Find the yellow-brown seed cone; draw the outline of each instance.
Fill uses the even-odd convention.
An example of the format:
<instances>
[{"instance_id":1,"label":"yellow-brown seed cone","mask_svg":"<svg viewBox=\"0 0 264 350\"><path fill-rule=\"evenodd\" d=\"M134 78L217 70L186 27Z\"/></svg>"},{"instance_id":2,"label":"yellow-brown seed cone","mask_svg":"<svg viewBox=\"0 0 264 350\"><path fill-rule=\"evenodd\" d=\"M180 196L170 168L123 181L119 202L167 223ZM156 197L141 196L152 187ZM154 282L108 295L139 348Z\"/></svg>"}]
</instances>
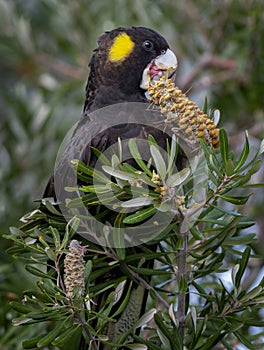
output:
<instances>
[{"instance_id":1,"label":"yellow-brown seed cone","mask_svg":"<svg viewBox=\"0 0 264 350\"><path fill-rule=\"evenodd\" d=\"M79 292L84 293L85 283L85 261L83 258L85 250L85 247L81 246L81 244L76 240L71 240L69 247L70 252L66 254L64 261L65 278L64 279L65 287L68 295L72 297L75 289L79 289Z\"/></svg>"},{"instance_id":2,"label":"yellow-brown seed cone","mask_svg":"<svg viewBox=\"0 0 264 350\"><path fill-rule=\"evenodd\" d=\"M172 131L177 125L189 140L197 140L204 139L209 144L216 148L219 146L219 130L208 116L202 111L198 107L194 102L190 101L186 95L169 79L164 76L159 80L154 82L148 89L151 103L159 107L161 112L166 118L166 123L172 127Z\"/></svg>"}]
</instances>

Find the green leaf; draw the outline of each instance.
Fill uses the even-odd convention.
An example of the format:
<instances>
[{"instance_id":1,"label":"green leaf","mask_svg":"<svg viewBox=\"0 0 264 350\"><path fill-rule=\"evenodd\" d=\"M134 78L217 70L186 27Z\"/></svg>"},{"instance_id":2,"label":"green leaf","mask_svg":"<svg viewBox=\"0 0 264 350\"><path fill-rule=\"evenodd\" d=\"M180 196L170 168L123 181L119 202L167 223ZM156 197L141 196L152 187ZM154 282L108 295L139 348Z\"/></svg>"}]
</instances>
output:
<instances>
[{"instance_id":1,"label":"green leaf","mask_svg":"<svg viewBox=\"0 0 264 350\"><path fill-rule=\"evenodd\" d=\"M173 328L173 332L171 332L169 331L167 326L164 322L158 312L154 316L155 321L157 325L166 338L167 337L170 343L172 349L182 350L183 348L183 344L182 339L176 326Z\"/></svg>"},{"instance_id":2,"label":"green leaf","mask_svg":"<svg viewBox=\"0 0 264 350\"><path fill-rule=\"evenodd\" d=\"M226 168L226 167L228 156L229 151L228 140L226 132L224 129L220 129L219 135L220 147L221 156L224 168L225 170Z\"/></svg>"},{"instance_id":3,"label":"green leaf","mask_svg":"<svg viewBox=\"0 0 264 350\"><path fill-rule=\"evenodd\" d=\"M229 158L228 160L227 158L226 167L226 174L229 176L233 175L234 171L234 165L233 160Z\"/></svg>"},{"instance_id":4,"label":"green leaf","mask_svg":"<svg viewBox=\"0 0 264 350\"><path fill-rule=\"evenodd\" d=\"M161 276L170 275L171 273L170 271L166 271L162 270L147 268L131 266L130 268L134 271L140 274L147 276L161 275Z\"/></svg>"},{"instance_id":5,"label":"green leaf","mask_svg":"<svg viewBox=\"0 0 264 350\"><path fill-rule=\"evenodd\" d=\"M209 162L207 162L207 164L210 170L214 172L218 177L220 180L222 176L221 168L218 163L218 161L216 161L215 156L212 154L210 154L209 158ZM225 172L225 169L224 170Z\"/></svg>"},{"instance_id":6,"label":"green leaf","mask_svg":"<svg viewBox=\"0 0 264 350\"><path fill-rule=\"evenodd\" d=\"M133 139L129 139L129 149L132 156L136 162L143 171L150 176L152 176L152 174L151 170L150 170L142 159L142 158L138 150L138 148L135 140Z\"/></svg>"},{"instance_id":7,"label":"green leaf","mask_svg":"<svg viewBox=\"0 0 264 350\"><path fill-rule=\"evenodd\" d=\"M60 249L60 235L58 230L56 230L58 229L52 226L50 226L49 229L51 231L53 239L55 245L55 249L58 250Z\"/></svg>"},{"instance_id":8,"label":"green leaf","mask_svg":"<svg viewBox=\"0 0 264 350\"><path fill-rule=\"evenodd\" d=\"M259 159L257 159L253 164L251 168L248 171L250 175L252 175L258 172L262 165L262 161Z\"/></svg>"},{"instance_id":9,"label":"green leaf","mask_svg":"<svg viewBox=\"0 0 264 350\"><path fill-rule=\"evenodd\" d=\"M86 185L82 186L82 190L89 193L97 193L95 194L107 193L109 192L109 188L105 185L89 185L85 186Z\"/></svg>"},{"instance_id":10,"label":"green leaf","mask_svg":"<svg viewBox=\"0 0 264 350\"><path fill-rule=\"evenodd\" d=\"M126 252L125 248L124 250L125 244L124 231L118 227L113 229L113 242L115 247L116 254L120 261L125 259Z\"/></svg>"},{"instance_id":11,"label":"green leaf","mask_svg":"<svg viewBox=\"0 0 264 350\"><path fill-rule=\"evenodd\" d=\"M249 146L248 137L248 133L249 132L245 131L245 142L243 148L243 149L238 160L235 165L234 172L234 173L238 171L245 163L248 157L249 153Z\"/></svg>"},{"instance_id":12,"label":"green leaf","mask_svg":"<svg viewBox=\"0 0 264 350\"><path fill-rule=\"evenodd\" d=\"M175 187L181 185L187 179L190 174L190 169L188 168L184 168L183 170L179 171L179 172L174 174L167 179L166 183L168 187Z\"/></svg>"},{"instance_id":13,"label":"green leaf","mask_svg":"<svg viewBox=\"0 0 264 350\"><path fill-rule=\"evenodd\" d=\"M49 211L49 212L58 216L62 216L61 212L58 211L55 207L49 200L50 199L43 199L43 200L45 204L45 205Z\"/></svg>"},{"instance_id":14,"label":"green leaf","mask_svg":"<svg viewBox=\"0 0 264 350\"><path fill-rule=\"evenodd\" d=\"M25 232L24 232L18 228L13 226L9 228L10 231L12 235L19 237L23 237L25 236Z\"/></svg>"},{"instance_id":15,"label":"green leaf","mask_svg":"<svg viewBox=\"0 0 264 350\"><path fill-rule=\"evenodd\" d=\"M35 310L32 306L24 305L18 302L13 301L8 304L15 310L21 313L26 314Z\"/></svg>"},{"instance_id":16,"label":"green leaf","mask_svg":"<svg viewBox=\"0 0 264 350\"><path fill-rule=\"evenodd\" d=\"M49 331L50 332L46 334L42 336L42 337L37 343L37 347L41 348L42 347L47 346L61 333L63 328L64 328L65 322L65 321L63 322L57 322L53 329Z\"/></svg>"},{"instance_id":17,"label":"green leaf","mask_svg":"<svg viewBox=\"0 0 264 350\"><path fill-rule=\"evenodd\" d=\"M121 204L121 207L126 208L132 208L144 206L152 204L154 200L152 197L137 197L139 198L134 198L130 200L126 201Z\"/></svg>"},{"instance_id":18,"label":"green leaf","mask_svg":"<svg viewBox=\"0 0 264 350\"><path fill-rule=\"evenodd\" d=\"M108 166L102 166L103 170L106 172L110 175L120 179L130 181L134 181L136 179L136 175L134 174L125 172L120 170L114 169L112 167Z\"/></svg>"},{"instance_id":19,"label":"green leaf","mask_svg":"<svg viewBox=\"0 0 264 350\"><path fill-rule=\"evenodd\" d=\"M148 347L146 345L137 343L133 343L135 344L126 344L126 348L134 350L148 350Z\"/></svg>"},{"instance_id":20,"label":"green leaf","mask_svg":"<svg viewBox=\"0 0 264 350\"><path fill-rule=\"evenodd\" d=\"M31 265L25 265L25 269L32 274L38 277L46 278L51 279L55 279L46 273Z\"/></svg>"},{"instance_id":21,"label":"green leaf","mask_svg":"<svg viewBox=\"0 0 264 350\"><path fill-rule=\"evenodd\" d=\"M246 245L250 244L256 240L256 234L252 233L252 234L241 235L233 237L231 237L225 240L224 245L227 246L242 245Z\"/></svg>"},{"instance_id":22,"label":"green leaf","mask_svg":"<svg viewBox=\"0 0 264 350\"><path fill-rule=\"evenodd\" d=\"M40 322L50 320L55 320L60 321L68 312L68 306L58 306L54 307L50 307L46 310L40 310L33 312L28 313L27 315L30 319L31 318L37 322Z\"/></svg>"},{"instance_id":23,"label":"green leaf","mask_svg":"<svg viewBox=\"0 0 264 350\"><path fill-rule=\"evenodd\" d=\"M242 334L239 331L235 331L234 334L241 343L246 346L248 350L256 350L255 346L249 342L247 338Z\"/></svg>"},{"instance_id":24,"label":"green leaf","mask_svg":"<svg viewBox=\"0 0 264 350\"><path fill-rule=\"evenodd\" d=\"M245 271L249 260L251 249L250 247L247 247L244 251L242 256L241 259L238 259L239 268L235 276L235 280L234 278L236 288L239 288L241 281L241 279Z\"/></svg>"},{"instance_id":25,"label":"green leaf","mask_svg":"<svg viewBox=\"0 0 264 350\"><path fill-rule=\"evenodd\" d=\"M148 141L149 145L154 145L155 147L159 147L158 146L157 142L153 136L154 135L149 134L148 137Z\"/></svg>"},{"instance_id":26,"label":"green leaf","mask_svg":"<svg viewBox=\"0 0 264 350\"><path fill-rule=\"evenodd\" d=\"M199 231L198 226L195 226L195 225L191 227L190 230L190 231L192 235L196 240L200 240L204 239L204 237L202 233L202 232Z\"/></svg>"},{"instance_id":27,"label":"green leaf","mask_svg":"<svg viewBox=\"0 0 264 350\"><path fill-rule=\"evenodd\" d=\"M245 295L241 298L238 300L241 302L246 302L250 300L252 300L256 297L260 295L263 291L263 290L262 286L258 286L256 287L251 290Z\"/></svg>"},{"instance_id":28,"label":"green leaf","mask_svg":"<svg viewBox=\"0 0 264 350\"><path fill-rule=\"evenodd\" d=\"M128 224L133 224L138 223L142 221L147 219L156 213L156 211L157 211L155 207L151 207L137 211L135 214L132 214L126 217L123 221L123 223Z\"/></svg>"},{"instance_id":29,"label":"green leaf","mask_svg":"<svg viewBox=\"0 0 264 350\"><path fill-rule=\"evenodd\" d=\"M131 281L129 285L129 286L128 290L127 290L125 295L122 294L122 301L120 305L113 315L112 314L112 318L115 318L124 310L128 303L131 295L131 291L132 285L133 282ZM123 280L125 281L121 281L120 284L122 288L122 284L123 284L127 281ZM116 300L115 303L119 301L120 300Z\"/></svg>"},{"instance_id":30,"label":"green leaf","mask_svg":"<svg viewBox=\"0 0 264 350\"><path fill-rule=\"evenodd\" d=\"M134 329L136 329L146 325L146 324L152 320L157 311L155 308L153 308L151 309L142 316L140 318L135 324L134 327Z\"/></svg>"},{"instance_id":31,"label":"green leaf","mask_svg":"<svg viewBox=\"0 0 264 350\"><path fill-rule=\"evenodd\" d=\"M157 171L157 173L163 181L165 180L166 172L166 165L164 160L159 150L156 146L151 145L150 147L150 151Z\"/></svg>"},{"instance_id":32,"label":"green leaf","mask_svg":"<svg viewBox=\"0 0 264 350\"><path fill-rule=\"evenodd\" d=\"M218 182L213 173L215 172L220 179L223 174L221 172L221 168L217 159L214 153L211 153L215 151L211 149L210 149L206 143L202 138L200 141L200 144L203 151L203 153L206 159L207 165L210 171L208 172L210 177L212 178L212 182L216 183L217 184Z\"/></svg>"},{"instance_id":33,"label":"green leaf","mask_svg":"<svg viewBox=\"0 0 264 350\"><path fill-rule=\"evenodd\" d=\"M226 333L224 330L225 326L226 328L226 323L225 323L221 325L223 326L219 326L218 328L211 337L207 338L206 342L201 346L196 349L199 350L212 350L214 346L214 345L218 344L221 340L226 334Z\"/></svg>"},{"instance_id":34,"label":"green leaf","mask_svg":"<svg viewBox=\"0 0 264 350\"><path fill-rule=\"evenodd\" d=\"M92 269L92 260L88 260L85 266L85 280L87 280L90 276Z\"/></svg>"},{"instance_id":35,"label":"green leaf","mask_svg":"<svg viewBox=\"0 0 264 350\"><path fill-rule=\"evenodd\" d=\"M195 307L193 305L190 309L191 316L192 320L195 333L196 333L197 325L197 312Z\"/></svg>"},{"instance_id":36,"label":"green leaf","mask_svg":"<svg viewBox=\"0 0 264 350\"><path fill-rule=\"evenodd\" d=\"M150 341L146 339L142 339L142 338L136 335L133 335L134 340L140 342L141 344L141 342L147 345L148 349L149 350L161 350L161 347L154 344Z\"/></svg>"},{"instance_id":37,"label":"green leaf","mask_svg":"<svg viewBox=\"0 0 264 350\"><path fill-rule=\"evenodd\" d=\"M105 153L100 152L98 149L91 146L90 147L90 148L95 155L101 163L101 164L111 166L111 163L109 159L107 159L107 157L103 154Z\"/></svg>"},{"instance_id":38,"label":"green leaf","mask_svg":"<svg viewBox=\"0 0 264 350\"><path fill-rule=\"evenodd\" d=\"M177 139L175 135L176 134L173 134L171 142L171 147L169 151L168 150L168 155L169 159L168 160L168 164L167 173L170 174L175 166L175 159L178 152L178 146Z\"/></svg>"},{"instance_id":39,"label":"green leaf","mask_svg":"<svg viewBox=\"0 0 264 350\"><path fill-rule=\"evenodd\" d=\"M71 239L75 234L80 224L80 219L76 217L73 217L68 223L66 227L65 234L63 240L61 244L60 250L62 250L66 248L68 244Z\"/></svg>"},{"instance_id":40,"label":"green leaf","mask_svg":"<svg viewBox=\"0 0 264 350\"><path fill-rule=\"evenodd\" d=\"M117 168L120 164L120 160L116 154L113 154L111 158L111 164L112 168Z\"/></svg>"},{"instance_id":41,"label":"green leaf","mask_svg":"<svg viewBox=\"0 0 264 350\"><path fill-rule=\"evenodd\" d=\"M52 345L60 347L63 345L73 337L75 333L79 331L80 325L76 324L78 325L73 325L70 327L63 333L56 338L54 339L56 340L52 341Z\"/></svg>"},{"instance_id":42,"label":"green leaf","mask_svg":"<svg viewBox=\"0 0 264 350\"><path fill-rule=\"evenodd\" d=\"M31 349L36 348L38 341L42 339L43 335L44 334L40 335L31 339L26 340L22 341L22 345L23 349Z\"/></svg>"},{"instance_id":43,"label":"green leaf","mask_svg":"<svg viewBox=\"0 0 264 350\"><path fill-rule=\"evenodd\" d=\"M202 110L205 114L208 114L208 99L206 95L204 101L204 102Z\"/></svg>"},{"instance_id":44,"label":"green leaf","mask_svg":"<svg viewBox=\"0 0 264 350\"><path fill-rule=\"evenodd\" d=\"M233 196L231 197L229 196L217 195L221 198L226 201L236 205L242 205L246 203L247 203L248 199L250 195L246 196Z\"/></svg>"},{"instance_id":45,"label":"green leaf","mask_svg":"<svg viewBox=\"0 0 264 350\"><path fill-rule=\"evenodd\" d=\"M57 256L53 249L52 249L49 247L45 249L45 251L50 260L55 262L57 260Z\"/></svg>"},{"instance_id":46,"label":"green leaf","mask_svg":"<svg viewBox=\"0 0 264 350\"><path fill-rule=\"evenodd\" d=\"M26 296L30 297L34 297L35 300L40 301L44 303L54 302L54 300L49 295L41 293L41 292L34 290L27 290L22 293Z\"/></svg>"}]
</instances>

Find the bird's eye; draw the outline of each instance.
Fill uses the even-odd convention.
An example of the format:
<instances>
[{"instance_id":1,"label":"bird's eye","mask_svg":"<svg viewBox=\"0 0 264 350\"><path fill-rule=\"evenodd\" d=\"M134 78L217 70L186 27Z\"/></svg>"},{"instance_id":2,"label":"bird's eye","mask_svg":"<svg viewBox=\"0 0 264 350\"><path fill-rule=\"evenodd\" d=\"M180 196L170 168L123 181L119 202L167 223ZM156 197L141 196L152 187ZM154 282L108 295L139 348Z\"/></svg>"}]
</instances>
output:
<instances>
[{"instance_id":1,"label":"bird's eye","mask_svg":"<svg viewBox=\"0 0 264 350\"><path fill-rule=\"evenodd\" d=\"M146 51L150 51L152 50L154 46L152 42L148 40L144 41L142 45L143 47Z\"/></svg>"},{"instance_id":2,"label":"bird's eye","mask_svg":"<svg viewBox=\"0 0 264 350\"><path fill-rule=\"evenodd\" d=\"M164 55L166 52L166 50L164 49L161 50L161 55Z\"/></svg>"}]
</instances>

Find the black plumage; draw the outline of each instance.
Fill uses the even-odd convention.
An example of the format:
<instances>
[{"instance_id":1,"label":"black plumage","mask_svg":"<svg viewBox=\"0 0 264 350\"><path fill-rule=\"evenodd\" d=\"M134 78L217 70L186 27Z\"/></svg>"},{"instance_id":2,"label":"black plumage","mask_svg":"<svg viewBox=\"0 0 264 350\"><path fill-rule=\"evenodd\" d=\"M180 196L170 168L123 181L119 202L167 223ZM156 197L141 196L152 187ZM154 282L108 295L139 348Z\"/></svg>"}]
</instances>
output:
<instances>
[{"instance_id":1,"label":"black plumage","mask_svg":"<svg viewBox=\"0 0 264 350\"><path fill-rule=\"evenodd\" d=\"M119 137L124 143L124 150L130 138L147 140L149 134L153 135L157 142L162 148L166 150L166 140L169 136L165 134L161 128L156 128L155 123L160 123L161 118L158 112L149 113L146 108L138 109L137 105L131 109L131 103L148 103L145 93L146 89L141 87L144 71L148 66L150 70L153 64L154 70L148 74L151 78L160 71L155 65L155 58L164 56L169 49L167 41L158 33L150 29L142 27L134 27L130 28L119 28L106 33L100 37L96 48L89 64L90 72L86 87L86 97L82 116L77 126L73 132L66 147L46 188L43 197L53 197L61 203L64 199L64 187L74 185L70 161L75 158L82 160L85 164L93 167L97 159L91 150L91 146L103 152L109 147L116 144ZM147 293L142 291L142 286L125 271L125 267L121 263L100 279L113 279L124 274L133 280L133 290L138 290L140 307L135 308L136 314L131 316L133 320L138 319L144 310ZM110 53L111 49L115 43L116 38L120 38L123 34L132 50L122 47L124 53L122 58L122 50L117 59L111 60ZM118 318L121 330L117 330L111 323L108 329L108 333L110 341L116 341L121 332L126 331L121 327L127 323L131 327L131 323L127 318L126 312ZM129 250L132 255L143 251L136 247ZM98 308L103 301L105 297L101 295L97 302ZM154 261L145 263L142 267L150 267ZM153 245L147 248L154 251L157 247ZM130 304L127 309L129 313L133 308ZM146 150L141 149L142 153L147 157ZM114 110L105 107L115 105ZM100 350L109 348L101 345ZM135 293L133 292L133 303L135 303ZM71 196L67 192L66 197ZM167 67L175 69L177 67ZM140 263L135 260L135 264Z\"/></svg>"},{"instance_id":2,"label":"black plumage","mask_svg":"<svg viewBox=\"0 0 264 350\"><path fill-rule=\"evenodd\" d=\"M86 97L84 107L83 114L64 153L55 170L55 177L57 173L61 183L68 185L63 180L70 165L70 161L76 156L87 164L94 165L95 160L90 150L90 146L97 148L102 152L108 147L117 142L118 136L122 139L133 138L141 138L146 139L148 134L152 134L156 139L162 148L165 146L165 136L159 129L142 126L122 124L122 114L116 116L116 121L102 119L99 112L91 118L91 113L109 105L127 102L147 102L144 89L140 88L142 76L144 70L150 62L163 53L170 47L164 38L156 32L150 29L142 27L133 27L131 28L118 28L101 36L98 41L98 48L95 49L89 65L90 71L86 87ZM119 62L110 62L109 57L109 51L114 40L121 33L127 33L131 38L135 44L132 52L124 59ZM54 180L53 176L49 182L44 193L43 197L55 197ZM144 42L149 42L154 46L150 49L144 48ZM141 122L145 121L143 115L137 116L133 115L137 119ZM118 127L106 127L107 123L112 124L117 123ZM61 190L58 183L56 192ZM149 115L146 116L148 124L149 124ZM91 140L87 145L86 140ZM127 120L128 116L124 119Z\"/></svg>"}]
</instances>

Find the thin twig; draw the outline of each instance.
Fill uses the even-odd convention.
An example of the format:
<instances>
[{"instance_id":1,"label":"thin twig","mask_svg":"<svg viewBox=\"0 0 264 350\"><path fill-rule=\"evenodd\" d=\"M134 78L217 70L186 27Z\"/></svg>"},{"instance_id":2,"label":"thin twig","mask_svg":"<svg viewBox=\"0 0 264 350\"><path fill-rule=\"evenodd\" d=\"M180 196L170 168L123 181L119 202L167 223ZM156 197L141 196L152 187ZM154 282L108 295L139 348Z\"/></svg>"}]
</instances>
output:
<instances>
[{"instance_id":1,"label":"thin twig","mask_svg":"<svg viewBox=\"0 0 264 350\"><path fill-rule=\"evenodd\" d=\"M160 302L167 308L169 308L169 305L152 286L148 283L137 273L132 270L129 266L125 264L125 266L129 273L135 278L143 285L145 289L153 291Z\"/></svg>"},{"instance_id":2,"label":"thin twig","mask_svg":"<svg viewBox=\"0 0 264 350\"><path fill-rule=\"evenodd\" d=\"M88 327L86 322L82 317L79 310L73 311L76 318L79 322L88 338L90 341L91 348L94 350L99 350L99 348L96 343L95 340L95 338L91 333Z\"/></svg>"}]
</instances>

